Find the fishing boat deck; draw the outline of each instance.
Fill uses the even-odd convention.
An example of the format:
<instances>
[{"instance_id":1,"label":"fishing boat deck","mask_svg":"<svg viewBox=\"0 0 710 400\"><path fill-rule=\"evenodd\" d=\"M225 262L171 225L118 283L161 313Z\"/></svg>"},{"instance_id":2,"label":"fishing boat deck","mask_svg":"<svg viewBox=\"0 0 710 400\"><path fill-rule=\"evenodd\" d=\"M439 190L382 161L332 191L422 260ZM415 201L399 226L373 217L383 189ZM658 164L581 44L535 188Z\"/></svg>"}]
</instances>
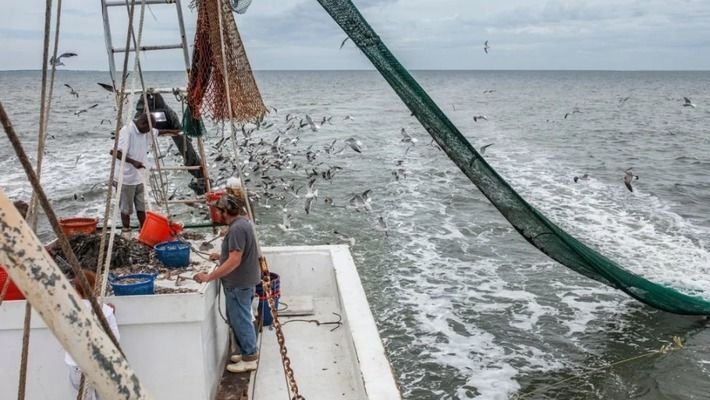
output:
<instances>
[{"instance_id":1,"label":"fishing boat deck","mask_svg":"<svg viewBox=\"0 0 710 400\"><path fill-rule=\"evenodd\" d=\"M281 276L281 301L279 318L282 323L289 354L301 394L310 399L399 399L400 395L388 362L353 261L346 246L307 246L263 248L271 270ZM258 370L249 374L225 374L224 369L229 353L228 329L219 313L224 314L223 297L218 296L220 289L216 283L198 284L187 277L195 271L180 272L185 278L184 287L192 292L159 295L109 297L107 301L115 304L122 346L131 365L154 398L189 399L255 399L289 398L274 329L266 327L260 337L260 357ZM64 351L39 317L32 319L31 345L28 376L28 399L71 398L63 356ZM0 375L0 385L10 389L16 385L25 301L8 301L0 309L0 342L18 344L0 347L0 367L9 373ZM175 287L175 280L163 277L162 285ZM198 266L212 267L212 263L202 260ZM339 320L343 325L327 323Z\"/></svg>"}]
</instances>

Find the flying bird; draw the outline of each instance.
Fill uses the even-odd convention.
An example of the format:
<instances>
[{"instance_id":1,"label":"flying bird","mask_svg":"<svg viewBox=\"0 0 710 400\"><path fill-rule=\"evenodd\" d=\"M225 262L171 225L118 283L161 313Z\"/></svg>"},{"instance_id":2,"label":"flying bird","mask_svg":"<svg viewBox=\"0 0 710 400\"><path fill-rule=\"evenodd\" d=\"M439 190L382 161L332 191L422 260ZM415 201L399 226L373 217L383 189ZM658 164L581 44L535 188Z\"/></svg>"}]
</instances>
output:
<instances>
[{"instance_id":1,"label":"flying bird","mask_svg":"<svg viewBox=\"0 0 710 400\"><path fill-rule=\"evenodd\" d=\"M477 116L473 116L473 118L474 122L478 122L478 120L488 120L486 116L484 115L479 115Z\"/></svg>"},{"instance_id":2,"label":"flying bird","mask_svg":"<svg viewBox=\"0 0 710 400\"><path fill-rule=\"evenodd\" d=\"M567 119L568 116L573 114L580 113L582 112L576 107L572 110L573 111L564 114L564 118L562 119Z\"/></svg>"},{"instance_id":3,"label":"flying bird","mask_svg":"<svg viewBox=\"0 0 710 400\"><path fill-rule=\"evenodd\" d=\"M361 141L351 137L346 140L345 141L346 144L357 153L362 153L362 143Z\"/></svg>"},{"instance_id":4,"label":"flying bird","mask_svg":"<svg viewBox=\"0 0 710 400\"><path fill-rule=\"evenodd\" d=\"M50 58L50 65L54 66L56 67L66 65L60 60L63 58L68 58L78 56L78 54L76 53L70 52L66 52L61 54L55 58L54 56Z\"/></svg>"},{"instance_id":5,"label":"flying bird","mask_svg":"<svg viewBox=\"0 0 710 400\"><path fill-rule=\"evenodd\" d=\"M388 227L387 223L383 216L379 216L377 221L376 230L381 231L385 233L385 237L389 237Z\"/></svg>"},{"instance_id":6,"label":"flying bird","mask_svg":"<svg viewBox=\"0 0 710 400\"><path fill-rule=\"evenodd\" d=\"M488 40L486 40L484 44L484 47L483 48L485 53L488 54L488 49L489 51L490 47L488 44Z\"/></svg>"},{"instance_id":7,"label":"flying bird","mask_svg":"<svg viewBox=\"0 0 710 400\"><path fill-rule=\"evenodd\" d=\"M98 82L100 83L96 83L104 89L110 92L115 92L115 90L113 86L108 84L102 83Z\"/></svg>"},{"instance_id":8,"label":"flying bird","mask_svg":"<svg viewBox=\"0 0 710 400\"><path fill-rule=\"evenodd\" d=\"M307 114L306 113L306 117L307 123L311 130L314 132L318 131L320 128L320 126L314 123L314 122L311 117Z\"/></svg>"},{"instance_id":9,"label":"flying bird","mask_svg":"<svg viewBox=\"0 0 710 400\"><path fill-rule=\"evenodd\" d=\"M78 92L76 92L74 88L73 88L68 84L65 83L64 86L68 88L70 90L70 94L74 96L76 97L74 98L79 98L79 96Z\"/></svg>"},{"instance_id":10,"label":"flying bird","mask_svg":"<svg viewBox=\"0 0 710 400\"><path fill-rule=\"evenodd\" d=\"M486 145L480 147L479 152L482 155L484 155L486 151L486 149L494 144L495 143L490 143Z\"/></svg>"},{"instance_id":11,"label":"flying bird","mask_svg":"<svg viewBox=\"0 0 710 400\"><path fill-rule=\"evenodd\" d=\"M316 188L314 191L316 180L315 178L314 178L310 180L308 185L307 192L305 195L306 202L305 203L305 210L308 215L310 212L311 207L314 200L317 199L318 194L318 190Z\"/></svg>"},{"instance_id":12,"label":"flying bird","mask_svg":"<svg viewBox=\"0 0 710 400\"><path fill-rule=\"evenodd\" d=\"M411 143L412 147L416 142L417 144L417 138L416 138L409 134L407 132L403 127L399 134L402 134L402 138L401 142L404 143Z\"/></svg>"},{"instance_id":13,"label":"flying bird","mask_svg":"<svg viewBox=\"0 0 710 400\"><path fill-rule=\"evenodd\" d=\"M629 191L633 193L633 189L631 183L634 180L638 180L639 178L638 176L633 174L632 168L629 168L625 170L624 183Z\"/></svg>"},{"instance_id":14,"label":"flying bird","mask_svg":"<svg viewBox=\"0 0 710 400\"><path fill-rule=\"evenodd\" d=\"M350 206L352 206L358 212L362 210L369 211L373 210L371 204L372 199L369 195L371 191L370 188L362 193L354 195L349 201Z\"/></svg>"},{"instance_id":15,"label":"flying bird","mask_svg":"<svg viewBox=\"0 0 710 400\"><path fill-rule=\"evenodd\" d=\"M589 175L586 173L581 176L574 176L573 179L576 184L579 180L587 180L589 179ZM629 186L630 188L630 183Z\"/></svg>"},{"instance_id":16,"label":"flying bird","mask_svg":"<svg viewBox=\"0 0 710 400\"><path fill-rule=\"evenodd\" d=\"M349 37L347 37L341 42L340 49L342 49L343 48L345 44L349 39Z\"/></svg>"},{"instance_id":17,"label":"flying bird","mask_svg":"<svg viewBox=\"0 0 710 400\"><path fill-rule=\"evenodd\" d=\"M683 106L685 107L689 107L696 108L696 105L692 103L690 99L688 97L684 97L684 102Z\"/></svg>"},{"instance_id":18,"label":"flying bird","mask_svg":"<svg viewBox=\"0 0 710 400\"><path fill-rule=\"evenodd\" d=\"M75 112L74 113L75 116L78 116L83 113L88 112L88 110L92 109L98 106L98 104L94 104L84 109L79 110Z\"/></svg>"}]
</instances>

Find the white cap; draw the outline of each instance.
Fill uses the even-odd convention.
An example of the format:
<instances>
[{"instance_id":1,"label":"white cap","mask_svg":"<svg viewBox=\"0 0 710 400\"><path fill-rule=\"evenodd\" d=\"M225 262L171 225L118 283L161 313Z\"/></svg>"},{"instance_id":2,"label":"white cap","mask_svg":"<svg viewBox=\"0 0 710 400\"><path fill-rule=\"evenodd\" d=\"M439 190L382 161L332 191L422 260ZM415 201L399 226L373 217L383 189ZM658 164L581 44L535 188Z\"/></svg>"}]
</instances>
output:
<instances>
[{"instance_id":1,"label":"white cap","mask_svg":"<svg viewBox=\"0 0 710 400\"><path fill-rule=\"evenodd\" d=\"M241 188L241 182L239 178L235 177L231 177L229 178L228 178L226 183L226 187L231 188Z\"/></svg>"}]
</instances>

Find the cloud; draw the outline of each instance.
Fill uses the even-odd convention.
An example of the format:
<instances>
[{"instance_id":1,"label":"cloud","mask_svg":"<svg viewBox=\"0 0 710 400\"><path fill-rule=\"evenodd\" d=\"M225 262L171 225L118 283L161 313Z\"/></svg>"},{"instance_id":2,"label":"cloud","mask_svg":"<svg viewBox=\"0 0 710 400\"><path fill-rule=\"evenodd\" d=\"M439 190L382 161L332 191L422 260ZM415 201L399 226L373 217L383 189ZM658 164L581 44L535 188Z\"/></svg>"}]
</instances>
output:
<instances>
[{"instance_id":1,"label":"cloud","mask_svg":"<svg viewBox=\"0 0 710 400\"><path fill-rule=\"evenodd\" d=\"M540 0L510 0L503 2L470 0L353 0L389 48L410 68L433 69L558 69L563 68L586 69L710 69L710 2L706 0L669 1L665 0ZM350 69L371 68L362 54L350 43L341 50L337 49L345 35L315 0L282 0L276 1L254 1L246 14L237 16L240 31L254 69ZM0 35L5 53L13 56L0 58L0 69L36 68L41 58L43 17L43 1L27 0L22 2L7 2L0 17ZM106 69L106 62L100 6L83 0L65 0L60 49L72 49L80 53L66 68L79 69ZM178 33L173 6L154 5L145 16L144 44L175 43ZM146 60L148 69L181 69L182 61L178 51L151 53ZM116 8L112 13L111 22L115 47L123 47L125 39L125 11ZM195 15L193 11L184 9L188 40L192 42ZM482 42L489 39L492 51L486 56L482 50ZM636 58L624 54L643 54Z\"/></svg>"}]
</instances>

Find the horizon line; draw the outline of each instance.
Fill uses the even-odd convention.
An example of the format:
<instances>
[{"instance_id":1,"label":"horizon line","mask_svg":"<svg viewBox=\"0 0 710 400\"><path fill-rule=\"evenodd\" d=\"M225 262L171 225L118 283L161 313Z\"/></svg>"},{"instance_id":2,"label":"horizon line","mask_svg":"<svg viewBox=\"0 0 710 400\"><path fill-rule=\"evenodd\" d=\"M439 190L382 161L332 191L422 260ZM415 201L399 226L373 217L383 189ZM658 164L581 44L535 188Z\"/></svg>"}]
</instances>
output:
<instances>
[{"instance_id":1,"label":"horizon line","mask_svg":"<svg viewBox=\"0 0 710 400\"><path fill-rule=\"evenodd\" d=\"M490 72L509 71L532 72L710 72L710 69L512 69L508 68L496 69L457 69L435 68L414 68L407 71L440 71L473 72ZM375 72L378 70L374 69L253 69L254 72L366 72L370 71ZM74 72L109 72L109 70L99 69L57 69L57 71ZM41 69L0 69L0 72L41 72ZM186 72L178 68L177 70L168 69L166 70L146 70L142 72Z\"/></svg>"}]
</instances>

